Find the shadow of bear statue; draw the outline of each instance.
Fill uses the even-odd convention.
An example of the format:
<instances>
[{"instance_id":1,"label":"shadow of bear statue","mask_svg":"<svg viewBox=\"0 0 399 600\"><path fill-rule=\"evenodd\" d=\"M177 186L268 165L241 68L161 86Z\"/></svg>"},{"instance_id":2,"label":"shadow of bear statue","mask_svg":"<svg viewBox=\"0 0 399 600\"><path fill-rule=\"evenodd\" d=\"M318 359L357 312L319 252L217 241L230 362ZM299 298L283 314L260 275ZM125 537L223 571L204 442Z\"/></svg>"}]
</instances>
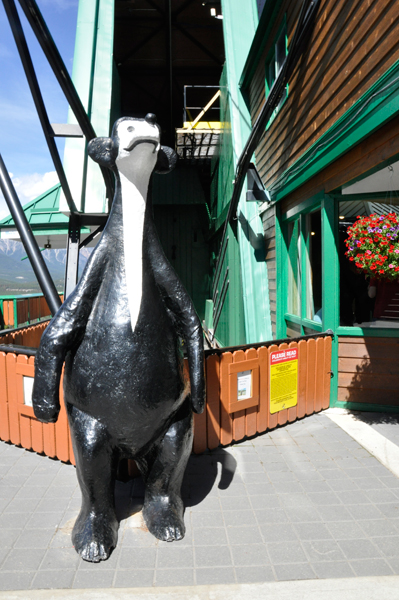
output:
<instances>
[{"instance_id":1,"label":"shadow of bear statue","mask_svg":"<svg viewBox=\"0 0 399 600\"><path fill-rule=\"evenodd\" d=\"M149 181L153 171L167 173L176 163L175 151L160 146L160 131L155 115L149 114L143 119L121 118L114 125L111 138L96 138L89 143L88 152L93 160L112 169L116 180L116 189L111 212L102 236L91 256L77 286L58 311L44 333L36 356L33 401L35 415L42 422L56 422L59 411L59 384L64 361L64 393L83 504L72 533L73 545L84 560L95 562L107 559L117 542L118 523L115 513L113 492L117 464L120 458L135 458L146 484L143 514L148 530L158 539L171 541L183 538L185 532L181 494L181 483L192 446L192 412L201 413L204 407L205 384L202 328L189 296L165 256L156 233L147 196ZM191 388L183 372L182 339L187 350Z\"/></svg>"}]
</instances>

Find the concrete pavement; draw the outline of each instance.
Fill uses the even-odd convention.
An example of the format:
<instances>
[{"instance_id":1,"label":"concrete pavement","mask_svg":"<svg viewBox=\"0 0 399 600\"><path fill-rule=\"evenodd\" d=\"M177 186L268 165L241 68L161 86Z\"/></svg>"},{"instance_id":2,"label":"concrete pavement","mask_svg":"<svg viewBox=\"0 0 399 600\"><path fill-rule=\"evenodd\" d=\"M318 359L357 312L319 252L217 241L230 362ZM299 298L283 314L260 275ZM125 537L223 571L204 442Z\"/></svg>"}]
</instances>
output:
<instances>
[{"instance_id":1,"label":"concrete pavement","mask_svg":"<svg viewBox=\"0 0 399 600\"><path fill-rule=\"evenodd\" d=\"M70 532L80 504L75 468L0 441L0 598L88 598L170 598L218 598L222 596L256 599L262 597L310 599L351 598L362 594L364 598L399 599L399 478L336 422L339 415L333 412L309 417L235 446L191 457L183 487L186 510L187 535L183 541L169 544L155 540L145 529L140 516L143 488L140 479L116 486L117 506L121 522L118 546L109 560L103 563L93 564L82 561L71 546ZM375 432L395 446L399 439L399 425L397 417L358 415L355 422L366 424L362 434Z\"/></svg>"}]
</instances>

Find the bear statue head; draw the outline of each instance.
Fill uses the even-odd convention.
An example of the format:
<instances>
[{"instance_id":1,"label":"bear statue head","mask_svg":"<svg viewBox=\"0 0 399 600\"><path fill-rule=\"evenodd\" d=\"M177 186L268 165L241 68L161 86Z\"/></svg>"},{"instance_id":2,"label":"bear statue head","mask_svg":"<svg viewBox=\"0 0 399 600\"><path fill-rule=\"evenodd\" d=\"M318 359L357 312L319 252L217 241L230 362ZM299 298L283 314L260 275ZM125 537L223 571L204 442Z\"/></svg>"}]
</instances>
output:
<instances>
[{"instance_id":1,"label":"bear statue head","mask_svg":"<svg viewBox=\"0 0 399 600\"><path fill-rule=\"evenodd\" d=\"M125 117L118 119L113 126L111 137L101 137L92 139L88 145L88 155L101 166L110 168L114 173L128 171L134 166L135 171L140 170L162 174L168 173L175 167L178 157L172 148L161 146L160 141L161 131L154 114L148 113L144 119Z\"/></svg>"}]
</instances>

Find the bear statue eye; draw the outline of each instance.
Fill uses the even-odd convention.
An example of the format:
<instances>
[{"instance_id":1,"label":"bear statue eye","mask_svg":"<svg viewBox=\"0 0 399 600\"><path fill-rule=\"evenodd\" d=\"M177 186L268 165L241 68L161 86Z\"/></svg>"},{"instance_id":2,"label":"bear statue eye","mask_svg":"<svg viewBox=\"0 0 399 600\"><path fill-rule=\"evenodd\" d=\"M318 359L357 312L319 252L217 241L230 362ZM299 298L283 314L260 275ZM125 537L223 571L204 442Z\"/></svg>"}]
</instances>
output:
<instances>
[{"instance_id":1,"label":"bear statue eye","mask_svg":"<svg viewBox=\"0 0 399 600\"><path fill-rule=\"evenodd\" d=\"M132 126L128 126L127 131L130 132L134 131L134 127Z\"/></svg>"}]
</instances>

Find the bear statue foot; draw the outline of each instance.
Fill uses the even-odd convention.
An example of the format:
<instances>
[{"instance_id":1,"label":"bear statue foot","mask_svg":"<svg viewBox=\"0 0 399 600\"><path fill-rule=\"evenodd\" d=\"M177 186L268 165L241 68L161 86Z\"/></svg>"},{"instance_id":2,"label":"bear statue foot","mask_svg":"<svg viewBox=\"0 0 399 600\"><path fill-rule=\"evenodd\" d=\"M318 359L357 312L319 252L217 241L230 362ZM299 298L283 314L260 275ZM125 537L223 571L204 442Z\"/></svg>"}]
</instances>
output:
<instances>
[{"instance_id":1,"label":"bear statue foot","mask_svg":"<svg viewBox=\"0 0 399 600\"><path fill-rule=\"evenodd\" d=\"M170 542L177 540L183 539L185 534L185 527L183 517L183 503L181 499L177 497L173 499L166 496L159 496L145 501L143 509L143 514L144 520L150 533L160 540Z\"/></svg>"},{"instance_id":2,"label":"bear statue foot","mask_svg":"<svg viewBox=\"0 0 399 600\"><path fill-rule=\"evenodd\" d=\"M72 534L72 541L76 551L82 558L83 560L96 563L108 559L117 543L119 525L115 515L103 513L99 514L92 511L88 513L80 513L76 521Z\"/></svg>"}]
</instances>

